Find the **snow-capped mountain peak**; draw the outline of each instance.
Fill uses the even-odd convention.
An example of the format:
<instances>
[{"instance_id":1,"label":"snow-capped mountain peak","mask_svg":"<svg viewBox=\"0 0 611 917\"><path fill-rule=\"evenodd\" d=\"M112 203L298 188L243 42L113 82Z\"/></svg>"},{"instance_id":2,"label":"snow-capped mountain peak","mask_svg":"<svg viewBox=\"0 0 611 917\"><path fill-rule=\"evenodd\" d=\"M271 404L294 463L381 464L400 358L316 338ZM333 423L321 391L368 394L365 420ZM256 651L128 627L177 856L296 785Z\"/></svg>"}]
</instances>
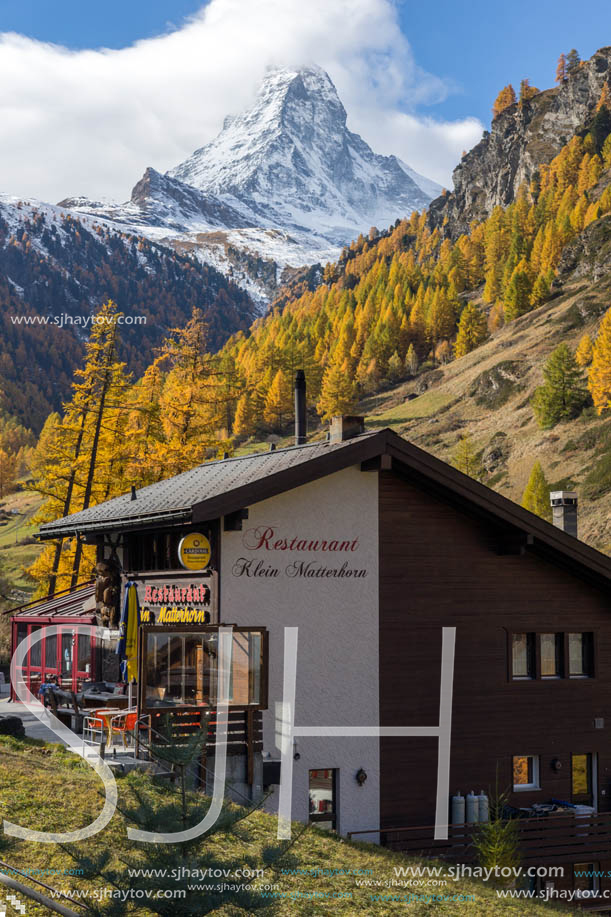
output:
<instances>
[{"instance_id":1,"label":"snow-capped mountain peak","mask_svg":"<svg viewBox=\"0 0 611 917\"><path fill-rule=\"evenodd\" d=\"M252 222L266 221L278 228L314 233L335 244L343 244L375 222L381 226L391 223L398 217L427 205L433 195L417 183L417 174L409 171L393 156L379 156L357 135L348 130L346 111L328 74L320 68L311 66L297 69L281 68L268 71L252 108L227 120L219 135L170 172L169 176L193 187L207 195L221 196Z\"/></svg>"},{"instance_id":2,"label":"snow-capped mountain peak","mask_svg":"<svg viewBox=\"0 0 611 917\"><path fill-rule=\"evenodd\" d=\"M264 305L286 266L295 267L338 257L341 247L375 224L381 230L417 209L425 208L442 188L417 173L397 157L376 154L362 138L348 129L346 111L328 74L318 66L268 69L252 105L246 111L226 117L219 135L164 175L149 167L133 190L131 200L123 205L93 203L78 199L65 199L62 206L184 248L230 274ZM269 277L274 267L278 268L275 281Z\"/></svg>"}]
</instances>

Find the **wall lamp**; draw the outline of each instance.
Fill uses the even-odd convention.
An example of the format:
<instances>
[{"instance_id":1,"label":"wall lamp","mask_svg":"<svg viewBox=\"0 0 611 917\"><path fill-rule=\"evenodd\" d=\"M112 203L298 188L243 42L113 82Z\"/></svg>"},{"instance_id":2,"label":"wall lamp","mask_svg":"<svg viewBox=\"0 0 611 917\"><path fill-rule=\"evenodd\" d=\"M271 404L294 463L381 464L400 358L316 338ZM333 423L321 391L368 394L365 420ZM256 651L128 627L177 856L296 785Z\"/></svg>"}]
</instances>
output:
<instances>
[{"instance_id":1,"label":"wall lamp","mask_svg":"<svg viewBox=\"0 0 611 917\"><path fill-rule=\"evenodd\" d=\"M355 778L359 786L363 786L368 777L368 776L364 769L360 768L356 773Z\"/></svg>"}]
</instances>

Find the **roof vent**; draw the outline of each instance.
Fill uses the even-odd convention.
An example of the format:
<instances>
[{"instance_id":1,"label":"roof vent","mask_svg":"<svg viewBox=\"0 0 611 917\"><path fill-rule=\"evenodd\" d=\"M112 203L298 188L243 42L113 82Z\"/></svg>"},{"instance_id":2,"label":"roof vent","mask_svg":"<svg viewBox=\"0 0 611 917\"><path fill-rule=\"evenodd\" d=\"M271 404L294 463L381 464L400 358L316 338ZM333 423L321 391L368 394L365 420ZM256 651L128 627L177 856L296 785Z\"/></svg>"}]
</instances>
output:
<instances>
[{"instance_id":1,"label":"roof vent","mask_svg":"<svg viewBox=\"0 0 611 917\"><path fill-rule=\"evenodd\" d=\"M275 442L271 442L269 446L269 451L275 451L276 449L276 444Z\"/></svg>"},{"instance_id":2,"label":"roof vent","mask_svg":"<svg viewBox=\"0 0 611 917\"><path fill-rule=\"evenodd\" d=\"M137 499L137 494L135 485L131 484L131 500L133 501Z\"/></svg>"},{"instance_id":3,"label":"roof vent","mask_svg":"<svg viewBox=\"0 0 611 917\"><path fill-rule=\"evenodd\" d=\"M357 436L364 432L364 417L355 415L342 415L331 418L330 433L330 442L339 442L347 440Z\"/></svg>"},{"instance_id":4,"label":"roof vent","mask_svg":"<svg viewBox=\"0 0 611 917\"><path fill-rule=\"evenodd\" d=\"M553 524L560 529L576 538L578 534L577 525L578 499L577 493L573 491L556 491L550 493L550 501L552 508Z\"/></svg>"}]
</instances>

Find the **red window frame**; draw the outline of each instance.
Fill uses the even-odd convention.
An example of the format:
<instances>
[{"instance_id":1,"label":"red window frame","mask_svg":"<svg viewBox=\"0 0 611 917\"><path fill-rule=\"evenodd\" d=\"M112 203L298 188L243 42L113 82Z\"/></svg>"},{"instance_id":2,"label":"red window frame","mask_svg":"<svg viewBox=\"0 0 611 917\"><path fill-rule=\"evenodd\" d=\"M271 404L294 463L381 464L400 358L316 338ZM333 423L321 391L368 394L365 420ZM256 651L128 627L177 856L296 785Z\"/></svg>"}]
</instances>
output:
<instances>
[{"instance_id":1,"label":"red window frame","mask_svg":"<svg viewBox=\"0 0 611 917\"><path fill-rule=\"evenodd\" d=\"M17 617L13 619L13 648L17 647L17 636L19 624L27 627L28 650L23 668L24 679L28 688L36 696L42 682L52 678L65 690L77 692L80 682L95 677L95 658L96 638L94 634L90 636L89 673L79 667L78 641L83 639L83 634L72 633L78 625L86 625L95 626L95 621L78 619L38 618L33 616L26 619ZM50 625L56 625L60 629L57 634L54 665L47 657L47 638L45 634L40 644L40 665L32 666L30 654L32 632ZM63 639L66 634L71 636L70 675L62 675L62 660L67 641ZM11 686L11 697L16 697Z\"/></svg>"}]
</instances>

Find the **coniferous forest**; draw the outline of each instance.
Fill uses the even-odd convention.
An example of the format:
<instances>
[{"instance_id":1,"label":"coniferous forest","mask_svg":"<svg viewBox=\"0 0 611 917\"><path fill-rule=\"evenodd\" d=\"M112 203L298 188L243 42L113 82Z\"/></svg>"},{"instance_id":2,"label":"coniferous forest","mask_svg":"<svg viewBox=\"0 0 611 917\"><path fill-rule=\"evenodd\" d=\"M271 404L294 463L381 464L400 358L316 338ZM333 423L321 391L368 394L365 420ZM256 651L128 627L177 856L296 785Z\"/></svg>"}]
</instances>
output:
<instances>
[{"instance_id":1,"label":"coniferous forest","mask_svg":"<svg viewBox=\"0 0 611 917\"><path fill-rule=\"evenodd\" d=\"M2 373L5 417L0 435L0 483L6 492L27 472L44 500L39 521L66 515L138 486L146 485L233 450L245 443L287 433L293 420L293 373L305 369L311 422L322 423L335 414L354 412L363 399L465 357L558 295L558 271L567 252L595 224L603 226L611 208L611 120L609 90L606 82L585 126L526 182L507 206L494 206L486 219L473 219L465 232L452 232L447 217L439 224L425 211L412 213L389 228L373 228L344 248L338 261L286 287L266 315L255 320L247 296L211 269L130 236L123 237L67 218L62 228L70 245L36 213L18 238L4 225L3 265L33 310L48 311L61 296L80 308L93 289L106 292L88 339L51 333L48 328L27 328L28 356L22 327L7 324ZM602 417L611 409L611 309L594 335L584 334L576 350L560 342L543 367L543 378L528 405L542 431L578 417L589 405ZM72 543L47 546L30 571L43 593L75 584L90 565L89 549ZM536 101L539 91L524 80L518 97L509 85L494 102L493 119L514 117ZM467 473L484 480L474 444L463 434L453 462ZM545 516L541 495L547 483L542 469L534 466L523 502ZM145 332L120 324L128 303L152 321ZM581 63L560 59L557 80L565 84ZM71 282L66 289L56 265L70 253ZM42 367L43 385L28 381L27 365ZM43 245L55 261L38 257L35 239ZM7 302L19 294L5 286ZM71 382L71 363L80 366ZM36 443L32 431L42 428Z\"/></svg>"}]
</instances>

